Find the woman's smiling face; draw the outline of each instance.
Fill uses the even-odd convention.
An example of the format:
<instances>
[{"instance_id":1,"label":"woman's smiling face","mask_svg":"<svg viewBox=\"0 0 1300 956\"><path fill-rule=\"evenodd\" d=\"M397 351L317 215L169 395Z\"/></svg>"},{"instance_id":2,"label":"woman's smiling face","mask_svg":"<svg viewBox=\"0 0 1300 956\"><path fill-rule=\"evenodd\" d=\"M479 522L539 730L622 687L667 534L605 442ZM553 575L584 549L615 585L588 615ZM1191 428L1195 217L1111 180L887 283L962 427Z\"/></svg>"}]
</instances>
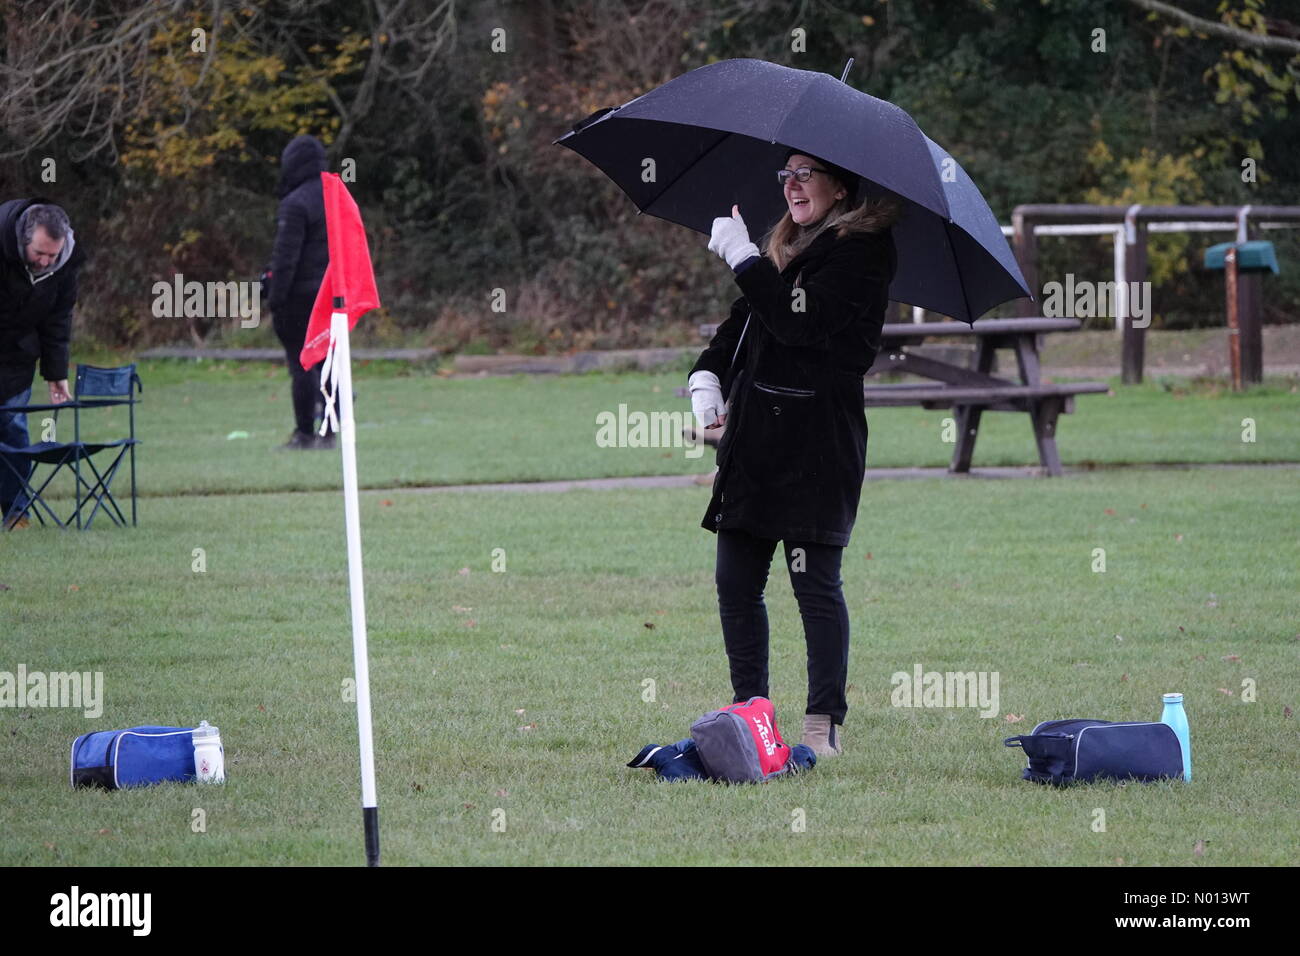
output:
<instances>
[{"instance_id":1,"label":"woman's smiling face","mask_svg":"<svg viewBox=\"0 0 1300 956\"><path fill-rule=\"evenodd\" d=\"M792 219L801 226L817 223L825 216L838 200L846 196L846 191L834 176L825 171L821 162L807 155L795 153L790 156L785 165L786 170L794 170L805 167L815 170L807 182L801 183L793 176L788 179L783 188L785 198Z\"/></svg>"}]
</instances>

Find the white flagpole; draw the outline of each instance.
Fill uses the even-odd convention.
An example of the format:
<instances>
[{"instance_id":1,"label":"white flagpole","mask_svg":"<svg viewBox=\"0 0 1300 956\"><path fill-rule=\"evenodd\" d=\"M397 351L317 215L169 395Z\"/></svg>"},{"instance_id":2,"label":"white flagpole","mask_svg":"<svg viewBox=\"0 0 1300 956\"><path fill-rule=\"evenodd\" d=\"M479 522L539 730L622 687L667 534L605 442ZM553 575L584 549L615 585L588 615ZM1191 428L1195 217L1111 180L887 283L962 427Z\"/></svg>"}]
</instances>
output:
<instances>
[{"instance_id":1,"label":"white flagpole","mask_svg":"<svg viewBox=\"0 0 1300 956\"><path fill-rule=\"evenodd\" d=\"M379 840L373 746L368 659L355 446L355 423L353 411L348 319L345 312L335 311L331 316L332 357L326 364L338 403L339 433L343 467L346 527L359 739L363 816L367 865L379 865ZM342 308L342 300L335 298L334 309ZM327 402L327 421L331 411Z\"/></svg>"}]
</instances>

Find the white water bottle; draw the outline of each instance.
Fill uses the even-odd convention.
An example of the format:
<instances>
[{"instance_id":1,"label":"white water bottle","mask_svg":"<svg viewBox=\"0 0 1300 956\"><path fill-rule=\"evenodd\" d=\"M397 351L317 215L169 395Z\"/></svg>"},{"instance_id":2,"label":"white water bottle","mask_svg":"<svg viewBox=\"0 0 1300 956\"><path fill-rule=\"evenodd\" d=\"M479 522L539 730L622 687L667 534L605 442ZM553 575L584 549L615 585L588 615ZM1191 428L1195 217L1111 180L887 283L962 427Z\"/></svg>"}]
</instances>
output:
<instances>
[{"instance_id":1,"label":"white water bottle","mask_svg":"<svg viewBox=\"0 0 1300 956\"><path fill-rule=\"evenodd\" d=\"M195 758L195 768L198 782L207 783L224 783L224 752L218 728L210 725L205 719L192 733Z\"/></svg>"}]
</instances>

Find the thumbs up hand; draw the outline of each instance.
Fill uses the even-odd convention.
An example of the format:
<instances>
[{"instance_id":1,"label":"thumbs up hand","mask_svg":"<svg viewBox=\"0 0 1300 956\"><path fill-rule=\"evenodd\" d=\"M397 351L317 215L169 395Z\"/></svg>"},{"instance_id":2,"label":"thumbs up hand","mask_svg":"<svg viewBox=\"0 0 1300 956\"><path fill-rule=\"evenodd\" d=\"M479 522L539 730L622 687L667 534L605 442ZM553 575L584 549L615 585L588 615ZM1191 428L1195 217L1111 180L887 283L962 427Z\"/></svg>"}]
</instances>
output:
<instances>
[{"instance_id":1,"label":"thumbs up hand","mask_svg":"<svg viewBox=\"0 0 1300 956\"><path fill-rule=\"evenodd\" d=\"M733 270L748 259L760 254L758 247L751 241L746 224L740 214L738 206L733 206L732 215L728 217L716 217L712 225L712 233L708 249L723 258Z\"/></svg>"}]
</instances>

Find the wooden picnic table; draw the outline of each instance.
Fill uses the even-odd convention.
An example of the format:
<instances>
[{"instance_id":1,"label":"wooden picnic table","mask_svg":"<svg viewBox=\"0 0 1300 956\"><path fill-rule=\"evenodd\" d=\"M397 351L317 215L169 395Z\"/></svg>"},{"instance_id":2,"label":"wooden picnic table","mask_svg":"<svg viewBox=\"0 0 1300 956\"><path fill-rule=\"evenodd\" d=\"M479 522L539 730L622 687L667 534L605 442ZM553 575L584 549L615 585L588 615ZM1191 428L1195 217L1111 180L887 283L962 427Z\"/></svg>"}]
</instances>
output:
<instances>
[{"instance_id":1,"label":"wooden picnic table","mask_svg":"<svg viewBox=\"0 0 1300 956\"><path fill-rule=\"evenodd\" d=\"M1049 476L1063 474L1055 438L1058 415L1074 412L1074 395L1108 392L1109 388L1105 382L1043 383L1041 375L1040 351L1043 338L1049 334L1078 330L1081 324L1077 319L1032 317L977 320L972 326L964 322L888 323L883 326L881 348L867 376L890 372L902 372L932 380L926 383L876 384L864 381L864 406L871 407L919 406L930 409L954 408L957 438L949 472L968 474L983 410L1024 412L1030 416L1041 464ZM962 338L976 341L969 365L945 361L916 351L930 337ZM997 349L1012 349L1019 374L1015 380L992 374ZM716 332L717 324L701 325L700 333L710 340Z\"/></svg>"}]
</instances>

